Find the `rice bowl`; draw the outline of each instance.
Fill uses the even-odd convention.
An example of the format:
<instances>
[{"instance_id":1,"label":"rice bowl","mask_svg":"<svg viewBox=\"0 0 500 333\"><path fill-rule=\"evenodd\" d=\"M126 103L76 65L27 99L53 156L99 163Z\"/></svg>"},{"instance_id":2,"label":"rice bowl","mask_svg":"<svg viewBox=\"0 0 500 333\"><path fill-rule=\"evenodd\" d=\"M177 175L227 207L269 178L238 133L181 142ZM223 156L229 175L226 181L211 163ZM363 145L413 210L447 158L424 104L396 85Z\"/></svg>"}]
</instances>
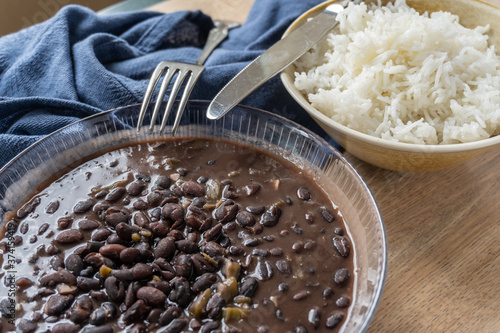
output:
<instances>
[{"instance_id":1,"label":"rice bowl","mask_svg":"<svg viewBox=\"0 0 500 333\"><path fill-rule=\"evenodd\" d=\"M404 1L397 1L391 10L401 10L401 17L406 16L404 20L409 22L408 15L418 16L417 12L422 13L443 10L451 13L435 13L440 19L440 25L457 25L455 36L461 35L453 40L455 45L463 44L453 56L428 50L427 55L433 53L431 59L422 59L419 66L415 66L414 73L400 73L403 78L419 77L421 82L406 82L399 85L406 85L405 90L386 84L377 84L384 81L383 75L375 76L373 68L367 68L374 64L380 68L384 64L386 73L395 76L408 64L393 62L391 67L382 61L390 58L391 48L386 45L395 39L385 39L385 45L371 45L371 49L380 52L371 58L370 66L363 63L362 54L356 58L354 53L349 55L349 60L342 62L346 58L334 59L343 66L344 73L335 72L336 77L323 75L318 86L323 85L320 89L307 80L314 79L314 70L306 72L300 62L289 67L280 75L285 86L297 101L337 142L354 155L372 164L388 169L404 171L425 171L443 168L460 163L484 151L498 142L498 123L500 111L500 97L497 90L500 80L498 58L494 48L499 46L496 32L500 30L498 19L500 15L498 8L478 1L454 1L426 2L409 0L407 8ZM476 66L470 78L463 74L451 79L446 73L446 66L467 67L473 62ZM357 16L345 10L351 16L341 18L341 26L364 24L360 21L370 4ZM318 11L335 1L329 1L306 13L293 23L287 32ZM356 65L367 73L371 70L370 74L360 79L349 73L356 70ZM319 56L313 52L305 56L306 62L311 63ZM340 40L350 38L346 34L332 38L338 47ZM335 116L319 109L325 105L336 111ZM372 40L368 40L364 35L365 47L363 52L369 52ZM415 36L407 37L405 41L410 45L415 43ZM482 52L481 59L473 60L467 52L477 55ZM433 46L436 41L425 35L421 39L422 46L426 37ZM301 92L295 85L295 72L305 72L296 76ZM453 111L439 109L446 105L453 105ZM397 16L386 9L383 16ZM344 79L347 84L340 88L336 85ZM464 26L475 30L458 27L457 18ZM324 64L331 72L336 65ZM427 79L424 74L429 72L435 74ZM307 89L318 96L307 96ZM476 42L477 49L472 48L471 39ZM378 90L385 90L385 94L376 94ZM493 47L486 46L487 39ZM405 35L401 30L395 34ZM443 104L436 107L437 101ZM420 88L420 95L416 94Z\"/></svg>"}]
</instances>

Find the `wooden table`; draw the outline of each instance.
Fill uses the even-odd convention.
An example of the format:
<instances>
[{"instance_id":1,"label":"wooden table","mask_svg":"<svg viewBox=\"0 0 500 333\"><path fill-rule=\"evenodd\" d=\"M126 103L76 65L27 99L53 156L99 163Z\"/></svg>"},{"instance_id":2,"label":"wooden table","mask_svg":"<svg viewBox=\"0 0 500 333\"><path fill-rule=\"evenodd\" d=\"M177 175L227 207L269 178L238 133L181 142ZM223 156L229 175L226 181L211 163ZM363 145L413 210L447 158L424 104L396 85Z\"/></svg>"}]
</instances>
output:
<instances>
[{"instance_id":1,"label":"wooden table","mask_svg":"<svg viewBox=\"0 0 500 333\"><path fill-rule=\"evenodd\" d=\"M500 168L495 164L500 162L500 150L496 149L464 164L439 171L420 173L401 173L384 170L367 164L346 153L346 156L359 171L370 187L378 203L386 226L389 258L386 282L382 298L369 332L472 332L477 333L500 332L500 187ZM227 18L244 20L253 0L171 0L157 5L153 9L169 12L181 9L201 9L217 18ZM488 0L494 4L500 6L500 0Z\"/></svg>"}]
</instances>

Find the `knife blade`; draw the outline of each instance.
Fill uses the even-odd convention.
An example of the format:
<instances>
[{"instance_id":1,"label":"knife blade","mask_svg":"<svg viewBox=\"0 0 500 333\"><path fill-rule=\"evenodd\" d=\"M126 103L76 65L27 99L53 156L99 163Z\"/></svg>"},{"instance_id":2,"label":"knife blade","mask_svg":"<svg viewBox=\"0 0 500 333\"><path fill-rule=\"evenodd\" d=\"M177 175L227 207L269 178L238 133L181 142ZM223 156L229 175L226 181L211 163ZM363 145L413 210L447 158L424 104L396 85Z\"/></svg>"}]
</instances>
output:
<instances>
[{"instance_id":1,"label":"knife blade","mask_svg":"<svg viewBox=\"0 0 500 333\"><path fill-rule=\"evenodd\" d=\"M213 120L221 118L242 100L267 81L290 65L322 39L326 34L338 24L335 18L350 2L358 3L363 0L348 1L350 0L341 0L329 6L322 12L296 29L292 31L285 37L272 46L244 68L224 86L220 92L214 97L207 110L207 117Z\"/></svg>"}]
</instances>

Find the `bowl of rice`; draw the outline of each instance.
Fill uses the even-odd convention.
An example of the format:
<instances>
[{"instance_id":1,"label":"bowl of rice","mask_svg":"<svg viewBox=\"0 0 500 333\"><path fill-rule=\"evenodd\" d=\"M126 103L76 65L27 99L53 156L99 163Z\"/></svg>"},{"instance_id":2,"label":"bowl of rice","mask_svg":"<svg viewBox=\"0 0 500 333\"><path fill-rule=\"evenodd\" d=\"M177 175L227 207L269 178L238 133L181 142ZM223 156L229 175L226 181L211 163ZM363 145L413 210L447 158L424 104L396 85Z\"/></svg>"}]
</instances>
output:
<instances>
[{"instance_id":1,"label":"bowl of rice","mask_svg":"<svg viewBox=\"0 0 500 333\"><path fill-rule=\"evenodd\" d=\"M500 58L498 51L500 44L500 8L478 0L446 0L436 1L400 0L386 1L368 0L358 5L351 5L336 17L340 24L311 50L281 73L281 80L291 95L333 139L347 151L362 160L385 169L408 172L437 170L461 163L492 148L500 142ZM327 1L300 16L286 31L285 35L324 9L336 1Z\"/></svg>"}]
</instances>

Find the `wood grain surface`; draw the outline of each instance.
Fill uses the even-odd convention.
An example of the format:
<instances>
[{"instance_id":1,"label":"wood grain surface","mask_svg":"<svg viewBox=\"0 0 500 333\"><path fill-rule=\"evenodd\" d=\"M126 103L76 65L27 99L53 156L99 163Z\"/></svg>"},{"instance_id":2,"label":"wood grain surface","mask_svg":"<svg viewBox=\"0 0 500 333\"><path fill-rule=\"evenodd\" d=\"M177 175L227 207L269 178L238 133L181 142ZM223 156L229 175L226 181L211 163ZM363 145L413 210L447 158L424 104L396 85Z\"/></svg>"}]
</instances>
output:
<instances>
[{"instance_id":1,"label":"wood grain surface","mask_svg":"<svg viewBox=\"0 0 500 333\"><path fill-rule=\"evenodd\" d=\"M500 190L499 186L500 172L500 149L494 149L461 165L438 171L422 173L401 173L384 170L367 164L346 153L347 157L369 185L378 203L386 226L389 254L388 268L385 288L378 309L368 332L456 332L495 333L500 332ZM233 19L237 17L243 22L253 0L218 0L213 2L205 0L171 0L158 5L153 9L168 12L184 9L201 9L218 18ZM500 7L500 0L484 0L491 3Z\"/></svg>"}]
</instances>

